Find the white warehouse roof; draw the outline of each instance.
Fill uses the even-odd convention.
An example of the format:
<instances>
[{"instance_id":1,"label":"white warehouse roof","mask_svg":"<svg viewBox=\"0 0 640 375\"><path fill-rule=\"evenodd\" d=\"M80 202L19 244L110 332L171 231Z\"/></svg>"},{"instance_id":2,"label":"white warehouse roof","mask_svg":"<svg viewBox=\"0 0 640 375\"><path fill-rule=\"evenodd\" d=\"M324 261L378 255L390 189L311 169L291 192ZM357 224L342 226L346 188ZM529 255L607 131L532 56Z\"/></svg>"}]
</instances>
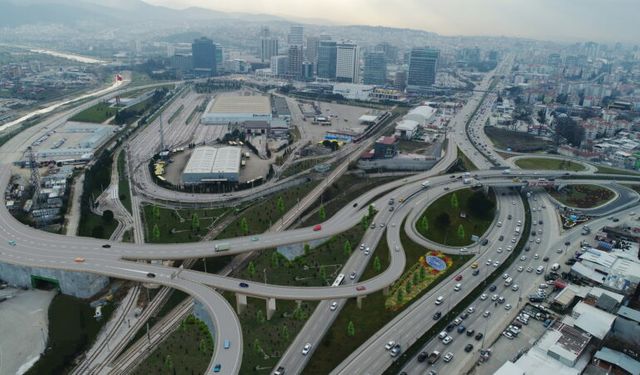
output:
<instances>
[{"instance_id":1,"label":"white warehouse roof","mask_svg":"<svg viewBox=\"0 0 640 375\"><path fill-rule=\"evenodd\" d=\"M228 147L216 148L208 146L195 148L184 170L184 174L195 173L239 173L241 156L241 149L238 147Z\"/></svg>"},{"instance_id":2,"label":"white warehouse roof","mask_svg":"<svg viewBox=\"0 0 640 375\"><path fill-rule=\"evenodd\" d=\"M398 130L411 131L411 132L415 131L418 126L419 126L419 122L412 120L402 119L404 120L399 121L394 129Z\"/></svg>"},{"instance_id":3,"label":"white warehouse roof","mask_svg":"<svg viewBox=\"0 0 640 375\"><path fill-rule=\"evenodd\" d=\"M246 113L262 115L271 115L271 106L269 98L270 97L257 95L251 96L227 95L222 95L215 98L214 102L209 111L209 113L229 114L244 114Z\"/></svg>"},{"instance_id":4,"label":"white warehouse roof","mask_svg":"<svg viewBox=\"0 0 640 375\"><path fill-rule=\"evenodd\" d=\"M423 123L428 120L433 116L436 111L436 109L429 106L418 106L409 111L403 118L413 120Z\"/></svg>"}]
</instances>

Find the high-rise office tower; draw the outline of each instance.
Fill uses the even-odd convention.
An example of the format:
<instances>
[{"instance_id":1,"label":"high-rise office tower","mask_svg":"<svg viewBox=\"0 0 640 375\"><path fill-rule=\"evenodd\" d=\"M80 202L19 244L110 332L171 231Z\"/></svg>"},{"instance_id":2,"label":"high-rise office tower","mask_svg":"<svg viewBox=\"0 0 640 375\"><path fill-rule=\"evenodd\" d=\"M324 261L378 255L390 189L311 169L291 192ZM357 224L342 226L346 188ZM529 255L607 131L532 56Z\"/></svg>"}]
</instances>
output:
<instances>
[{"instance_id":1,"label":"high-rise office tower","mask_svg":"<svg viewBox=\"0 0 640 375\"><path fill-rule=\"evenodd\" d=\"M272 38L270 31L268 27L265 26L261 28L260 35L260 41L259 52L262 63L270 62L272 56L278 55L278 41L276 38Z\"/></svg>"},{"instance_id":2,"label":"high-rise office tower","mask_svg":"<svg viewBox=\"0 0 640 375\"><path fill-rule=\"evenodd\" d=\"M278 51L279 47L278 44L278 40L274 38L262 38L261 41L260 56L263 63L270 61L271 57L278 55Z\"/></svg>"},{"instance_id":3,"label":"high-rise office tower","mask_svg":"<svg viewBox=\"0 0 640 375\"><path fill-rule=\"evenodd\" d=\"M304 29L303 26L298 25L294 25L290 27L290 32L288 36L288 44L291 45L303 45L304 38L303 40Z\"/></svg>"},{"instance_id":4,"label":"high-rise office tower","mask_svg":"<svg viewBox=\"0 0 640 375\"><path fill-rule=\"evenodd\" d=\"M212 40L205 37L200 38L195 40L192 44L192 59L193 69L202 74L216 75L216 48Z\"/></svg>"},{"instance_id":5,"label":"high-rise office tower","mask_svg":"<svg viewBox=\"0 0 640 375\"><path fill-rule=\"evenodd\" d=\"M271 56L270 67L273 75L279 77L283 77L287 75L288 71L288 56L284 55Z\"/></svg>"},{"instance_id":6,"label":"high-rise office tower","mask_svg":"<svg viewBox=\"0 0 640 375\"><path fill-rule=\"evenodd\" d=\"M367 52L364 57L364 66L363 83L366 84L379 85L383 85L386 83L387 73L386 57L383 51Z\"/></svg>"},{"instance_id":7,"label":"high-rise office tower","mask_svg":"<svg viewBox=\"0 0 640 375\"><path fill-rule=\"evenodd\" d=\"M398 48L386 42L384 42L375 46L375 51L381 51L385 54L386 60L387 62L392 63L396 62L398 59Z\"/></svg>"},{"instance_id":8,"label":"high-rise office tower","mask_svg":"<svg viewBox=\"0 0 640 375\"><path fill-rule=\"evenodd\" d=\"M337 44L336 61L336 81L341 82L359 83L360 73L360 61L358 44L348 41L344 41Z\"/></svg>"},{"instance_id":9,"label":"high-rise office tower","mask_svg":"<svg viewBox=\"0 0 640 375\"><path fill-rule=\"evenodd\" d=\"M288 59L289 57L288 66L288 73L291 78L298 80L302 79L302 67L304 59L303 53L303 49L302 45L290 45L288 52Z\"/></svg>"},{"instance_id":10,"label":"high-rise office tower","mask_svg":"<svg viewBox=\"0 0 640 375\"><path fill-rule=\"evenodd\" d=\"M224 64L224 59L223 54L224 56L222 45L218 43L214 43L215 50L216 68L216 73L220 72L222 70L223 62Z\"/></svg>"},{"instance_id":11,"label":"high-rise office tower","mask_svg":"<svg viewBox=\"0 0 640 375\"><path fill-rule=\"evenodd\" d=\"M320 37L307 37L306 42L306 51L305 56L307 61L316 64L317 62L318 50L320 41Z\"/></svg>"},{"instance_id":12,"label":"high-rise office tower","mask_svg":"<svg viewBox=\"0 0 640 375\"><path fill-rule=\"evenodd\" d=\"M439 51L431 48L412 48L409 58L409 69L407 77L407 89L412 90L419 90L435 85L437 65L439 55Z\"/></svg>"},{"instance_id":13,"label":"high-rise office tower","mask_svg":"<svg viewBox=\"0 0 640 375\"><path fill-rule=\"evenodd\" d=\"M319 44L318 51L317 74L318 77L321 78L333 80L336 78L336 66L337 44L335 41L325 40L321 40Z\"/></svg>"},{"instance_id":14,"label":"high-rise office tower","mask_svg":"<svg viewBox=\"0 0 640 375\"><path fill-rule=\"evenodd\" d=\"M406 87L407 78L407 74L405 70L396 71L396 72L394 76L394 87L400 91L404 91Z\"/></svg>"}]
</instances>

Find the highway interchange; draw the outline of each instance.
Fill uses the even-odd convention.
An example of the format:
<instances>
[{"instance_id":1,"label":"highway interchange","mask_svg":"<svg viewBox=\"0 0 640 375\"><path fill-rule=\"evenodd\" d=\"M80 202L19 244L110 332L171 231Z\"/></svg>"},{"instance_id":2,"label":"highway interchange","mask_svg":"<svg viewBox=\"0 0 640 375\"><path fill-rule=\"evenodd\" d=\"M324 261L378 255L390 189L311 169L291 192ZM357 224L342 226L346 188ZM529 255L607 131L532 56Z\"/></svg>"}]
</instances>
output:
<instances>
[{"instance_id":1,"label":"highway interchange","mask_svg":"<svg viewBox=\"0 0 640 375\"><path fill-rule=\"evenodd\" d=\"M278 365L287 367L287 373L300 373L310 356L301 356L300 349L304 343L312 342L314 350L347 298L362 296L381 290L393 283L404 271L406 261L399 233L403 229L412 240L427 247L457 253L459 249L447 248L428 241L415 232L415 221L430 202L451 191L468 187L460 180L442 174L456 158L458 146L481 169L473 174L483 185L496 187L498 214L485 237L490 246L471 246L468 251L475 256L457 272L463 276L463 288L457 293L450 292L457 281L451 277L414 303L364 344L335 369L333 373L350 374L381 373L393 360L384 350L384 344L391 340L401 343L405 349L432 325L432 316L437 310L443 313L458 308L457 304L472 288L464 286L468 280L481 280L492 269L494 261L502 262L508 255L508 251L497 252L498 236L505 234L505 249L518 220L524 220L522 199L509 188L523 185L522 180L553 178L569 183L591 181L572 177L582 174L547 171L513 171L509 175L500 170L491 170L492 166L470 141L465 128L468 119L483 102L482 93L477 92L450 123L448 148L442 160L431 171L395 181L375 188L351 202L322 225L322 229L302 228L225 240L176 245L109 243L109 248L103 247L106 241L87 238L61 236L31 229L15 220L6 209L3 196L0 211L0 261L20 265L95 273L117 278L147 282L149 273L155 274L154 282L184 291L199 300L209 312L216 327L215 348L222 348L225 338L235 343L227 350L216 350L208 368L210 372L217 363L221 365L221 373L234 374L239 372L242 359L242 331L236 313L216 289L267 299L323 300ZM374 249L385 234L391 256L389 267L376 277L364 281L348 280L340 287L295 287L250 283L248 288L241 287L239 279L135 261L140 260L197 258L236 254L327 237L342 232L359 223L371 203L380 208L373 222L386 223L386 228L368 229L361 241ZM560 234L557 219L551 203L542 194L534 194L529 203L532 207L540 207L542 201L549 209L534 210L533 218L544 222L543 243L532 245L531 254L554 256L557 244L577 237L576 230ZM480 315L481 310L494 309L488 301L475 301L476 311L466 322L489 334L503 326L502 322L516 309L518 295L498 285L498 290L515 308L509 311L496 307L490 326ZM514 267L541 263L531 257L522 262L515 262L508 272L517 279L514 283L531 288L536 285L535 273L517 272ZM345 265L343 272L361 274L370 258L357 250ZM458 360L463 356L462 339L455 338L446 350L456 352L456 358L447 369L456 373L471 362ZM0 185L6 186L11 175L11 165L0 166ZM385 210L391 197L407 199L393 211ZM405 369L408 373L418 373L421 365L412 359ZM443 347L435 338L426 345L425 351ZM230 251L216 253L215 246L222 243L229 244ZM445 304L436 307L433 300L440 295L447 295ZM471 277L471 265L475 262L479 263L480 275ZM333 301L339 301L338 311L331 311L328 306ZM610 180L629 181L629 176L611 176ZM482 84L486 89L490 84L493 74L489 74ZM426 178L432 182L428 189L423 189L421 184ZM17 152L19 144L12 142L11 151ZM83 257L85 262L74 262L75 257ZM528 294L528 290L520 290L522 295ZM490 257L492 265L485 265ZM406 217L406 226L400 225ZM206 199L197 195L193 199Z\"/></svg>"}]
</instances>

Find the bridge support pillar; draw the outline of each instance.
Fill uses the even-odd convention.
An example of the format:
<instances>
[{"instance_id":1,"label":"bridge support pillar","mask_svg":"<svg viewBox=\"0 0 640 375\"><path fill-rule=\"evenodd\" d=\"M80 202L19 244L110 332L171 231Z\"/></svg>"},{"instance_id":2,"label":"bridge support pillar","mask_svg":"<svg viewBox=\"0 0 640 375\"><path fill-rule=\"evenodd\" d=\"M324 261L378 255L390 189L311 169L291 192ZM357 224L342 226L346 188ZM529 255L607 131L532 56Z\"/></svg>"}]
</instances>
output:
<instances>
[{"instance_id":1,"label":"bridge support pillar","mask_svg":"<svg viewBox=\"0 0 640 375\"><path fill-rule=\"evenodd\" d=\"M247 296L245 295L236 293L236 299L237 313L239 314L243 313L246 309L247 305Z\"/></svg>"},{"instance_id":2,"label":"bridge support pillar","mask_svg":"<svg viewBox=\"0 0 640 375\"><path fill-rule=\"evenodd\" d=\"M268 298L266 302L267 308L266 307L267 315L267 320L271 320L272 317L276 310L276 299L274 298Z\"/></svg>"},{"instance_id":3,"label":"bridge support pillar","mask_svg":"<svg viewBox=\"0 0 640 375\"><path fill-rule=\"evenodd\" d=\"M301 308L302 302L302 300L297 300L295 301L296 303L297 308Z\"/></svg>"},{"instance_id":4,"label":"bridge support pillar","mask_svg":"<svg viewBox=\"0 0 640 375\"><path fill-rule=\"evenodd\" d=\"M386 287L384 287L383 290L383 294L384 296L388 296L390 291L390 287L388 286Z\"/></svg>"},{"instance_id":5,"label":"bridge support pillar","mask_svg":"<svg viewBox=\"0 0 640 375\"><path fill-rule=\"evenodd\" d=\"M360 310L362 307L362 300L367 296L365 295L360 295L356 297L357 299L357 306Z\"/></svg>"}]
</instances>

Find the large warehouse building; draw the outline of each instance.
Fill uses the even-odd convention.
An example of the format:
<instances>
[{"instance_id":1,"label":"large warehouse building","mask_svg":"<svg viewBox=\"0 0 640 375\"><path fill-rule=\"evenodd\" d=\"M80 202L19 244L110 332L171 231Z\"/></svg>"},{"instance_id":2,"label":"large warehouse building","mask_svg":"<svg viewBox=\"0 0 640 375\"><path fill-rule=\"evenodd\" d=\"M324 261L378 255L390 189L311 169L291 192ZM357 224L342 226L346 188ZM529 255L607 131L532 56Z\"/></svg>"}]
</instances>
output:
<instances>
[{"instance_id":1,"label":"large warehouse building","mask_svg":"<svg viewBox=\"0 0 640 375\"><path fill-rule=\"evenodd\" d=\"M38 161L53 161L57 162L66 161L88 162L92 159L95 152L113 137L118 128L117 126L90 123L74 122L70 121L61 127L44 135L32 143Z\"/></svg>"},{"instance_id":2,"label":"large warehouse building","mask_svg":"<svg viewBox=\"0 0 640 375\"><path fill-rule=\"evenodd\" d=\"M216 125L239 124L248 121L266 121L270 123L272 119L272 113L270 99L266 96L251 96L229 95L223 95L217 97L209 107L205 114L201 118L201 123L207 125Z\"/></svg>"},{"instance_id":3,"label":"large warehouse building","mask_svg":"<svg viewBox=\"0 0 640 375\"><path fill-rule=\"evenodd\" d=\"M240 173L241 155L241 148L237 147L224 147L218 148L207 146L195 148L182 174L182 182L185 184L194 184L212 182L238 182Z\"/></svg>"}]
</instances>

